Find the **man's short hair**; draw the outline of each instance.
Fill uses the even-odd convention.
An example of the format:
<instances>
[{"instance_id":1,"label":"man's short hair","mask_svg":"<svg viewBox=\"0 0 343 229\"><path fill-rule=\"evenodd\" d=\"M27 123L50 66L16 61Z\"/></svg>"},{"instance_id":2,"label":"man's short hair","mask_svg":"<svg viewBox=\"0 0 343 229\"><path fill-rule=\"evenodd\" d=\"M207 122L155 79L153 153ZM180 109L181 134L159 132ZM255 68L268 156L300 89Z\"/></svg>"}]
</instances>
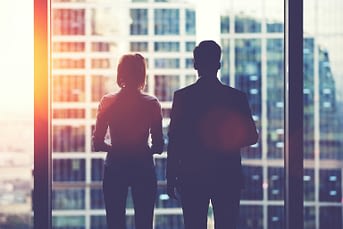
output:
<instances>
[{"instance_id":1,"label":"man's short hair","mask_svg":"<svg viewBox=\"0 0 343 229\"><path fill-rule=\"evenodd\" d=\"M198 69L213 69L217 68L221 58L221 48L215 41L211 40L205 40L201 42L200 41L199 45L194 48L193 53L195 68Z\"/></svg>"}]
</instances>

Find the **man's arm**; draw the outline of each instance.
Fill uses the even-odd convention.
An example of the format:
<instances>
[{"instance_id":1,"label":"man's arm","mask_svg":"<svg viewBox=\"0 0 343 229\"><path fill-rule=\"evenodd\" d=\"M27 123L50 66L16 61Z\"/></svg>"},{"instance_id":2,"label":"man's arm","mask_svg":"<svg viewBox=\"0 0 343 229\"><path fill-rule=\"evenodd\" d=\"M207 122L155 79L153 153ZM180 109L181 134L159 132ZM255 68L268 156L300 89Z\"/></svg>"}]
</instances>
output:
<instances>
[{"instance_id":1,"label":"man's arm","mask_svg":"<svg viewBox=\"0 0 343 229\"><path fill-rule=\"evenodd\" d=\"M242 143L242 147L249 146L255 144L258 140L258 135L255 123L252 117L252 116L247 97L244 93L244 96L242 96L241 103L241 108L243 119L242 123L243 125L243 131L242 135L245 137L242 140L241 145Z\"/></svg>"},{"instance_id":2,"label":"man's arm","mask_svg":"<svg viewBox=\"0 0 343 229\"><path fill-rule=\"evenodd\" d=\"M177 179L178 168L179 162L179 144L180 144L178 139L179 135L180 121L180 102L177 93L174 94L173 102L170 117L170 122L168 134L168 138L167 161L167 169L166 173L167 183L167 189L168 195L172 198L176 199L175 190Z\"/></svg>"}]
</instances>

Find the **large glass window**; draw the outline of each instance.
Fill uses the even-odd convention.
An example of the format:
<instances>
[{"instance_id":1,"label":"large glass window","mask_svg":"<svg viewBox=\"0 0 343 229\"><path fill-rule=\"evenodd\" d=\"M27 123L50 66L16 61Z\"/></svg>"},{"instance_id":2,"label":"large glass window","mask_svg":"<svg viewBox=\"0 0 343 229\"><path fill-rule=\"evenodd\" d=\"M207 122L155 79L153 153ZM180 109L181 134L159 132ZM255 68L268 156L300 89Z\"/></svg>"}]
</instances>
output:
<instances>
[{"instance_id":1,"label":"large glass window","mask_svg":"<svg viewBox=\"0 0 343 229\"><path fill-rule=\"evenodd\" d=\"M284 170L283 166L284 150L284 67L283 0L253 0L243 3L237 0L230 2L226 1L216 10L202 11L198 8L212 2L162 0L128 1L124 4L107 0L77 2L73 1L60 2L56 0L51 5L53 12L52 23L53 31L63 31L60 21L73 19L58 18L63 16L62 12L70 10L83 12L83 19L74 27L83 28L82 33L74 34L58 32L52 34L53 47L52 51L53 63L52 75L53 101L52 107L54 111L52 131L53 135L52 169L53 173L53 227L63 229L69 224L71 228L104 228L106 224L101 184L105 152L92 152L91 137L95 122L97 105L102 96L118 90L116 83L116 66L121 54L129 52L141 52L146 58L148 68L145 92L156 96L161 103L163 114L163 130L166 142L173 92L197 81L197 75L193 67L192 52L199 39L203 39L197 28L219 27L217 33L208 32L205 39L210 38L219 42L222 48L222 63L219 77L223 83L243 91L247 94L252 114L260 135L258 143L243 150L244 189L242 193L239 228L284 228L283 208L284 194ZM184 227L180 203L170 199L166 193L166 152L155 158L156 173L158 181L154 227L164 229L174 228L179 229ZM127 226L134 229L133 206L132 197L129 192L127 203ZM211 208L208 213L208 226L213 229L213 213ZM313 173L309 172L308 189L312 188ZM218 23L217 25L197 24L206 20ZM326 88L325 94L328 99L330 91ZM328 101L323 106L329 107ZM72 214L73 208L77 213Z\"/></svg>"},{"instance_id":2,"label":"large glass window","mask_svg":"<svg viewBox=\"0 0 343 229\"><path fill-rule=\"evenodd\" d=\"M194 5L186 2L168 1L113 1L106 0L92 1L62 1L55 0L51 2L52 14L52 48L52 108L53 112L52 127L52 208L52 225L54 229L79 228L89 229L106 228L106 224L101 180L103 175L105 152L93 152L91 137L95 122L97 106L100 100L105 94L118 91L119 87L116 84L116 67L121 54L132 52L140 52L145 56L148 68L145 92L155 95L160 101L164 112L164 134L167 142L168 122L174 91L195 81L196 77L192 65L192 52L196 42L196 11ZM165 171L166 167L166 153L155 159L156 171L158 179L158 192L156 196L156 206L154 222L154 227L164 229L173 228L177 229L182 228L183 222L182 213L179 202L170 199L166 193ZM127 228L134 228L133 203L130 191L127 200ZM66 12L82 12L82 18L78 17L75 32L62 27L62 23L73 23L75 19L66 17ZM78 32L82 27L82 33Z\"/></svg>"},{"instance_id":3,"label":"large glass window","mask_svg":"<svg viewBox=\"0 0 343 229\"><path fill-rule=\"evenodd\" d=\"M53 228L102 228L105 224L100 185L104 152L92 152L91 135L98 101L104 94L115 90L115 64L120 54L131 51L144 52L147 58L148 75L146 92L156 95L160 99L164 113L164 129L166 133L173 93L177 89L188 85L197 79L191 66L192 50L196 41L199 26L219 29L213 39L220 41L223 51L223 59L220 77L223 83L242 90L247 94L254 119L260 135L259 143L243 150L243 164L245 176L245 188L242 192L239 228L284 228L285 224L283 203L285 178L283 165L284 153L284 56L284 2L280 0L223 1L215 15L206 14L205 20L200 19L205 16L195 6L206 1L192 1L192 5L185 1L161 0L142 0L128 1L124 4L107 0L91 1L68 1L56 0L51 3L52 109L52 178ZM304 0L303 74L304 80L303 94L304 112L303 116L304 172L304 228L342 228L342 141L343 137L342 112L343 60L341 52L343 44L343 33L341 24L343 3L339 0ZM182 228L182 215L178 204L169 200L165 192L165 178L163 174L166 156L164 152L156 161L156 170L159 181L156 215L154 221L155 228ZM27 186L28 179L18 178L5 179L1 175L1 206L13 200L29 205L27 201L29 194L20 188ZM17 144L7 144L0 149L6 153L22 153L28 151ZM131 200L129 196L127 203L128 209L127 223L131 228L134 224ZM207 20L216 16L218 25L194 23ZM17 215L5 216L5 221L17 219ZM6 91L3 97L13 94L4 88L0 91ZM16 135L13 142L17 143L18 136L24 141L24 136ZM6 131L6 140L11 140L11 133ZM213 221L211 209L209 215L209 226ZM4 73L12 76L14 67ZM20 122L16 121L11 126L12 130ZM8 125L1 122L3 130ZM15 199L17 193L25 194ZM9 163L4 155L7 168ZM207 38L213 34L206 34Z\"/></svg>"},{"instance_id":4,"label":"large glass window","mask_svg":"<svg viewBox=\"0 0 343 229\"><path fill-rule=\"evenodd\" d=\"M284 191L285 187L284 152L284 37L283 29L284 25L284 10L283 1L260 0L247 2L235 1L226 4L230 10L221 14L220 22L221 44L223 52L220 77L222 82L245 92L249 101L250 106L260 137L258 143L242 150L242 160L245 179L245 187L242 191L239 228L284 228Z\"/></svg>"},{"instance_id":5,"label":"large glass window","mask_svg":"<svg viewBox=\"0 0 343 229\"><path fill-rule=\"evenodd\" d=\"M341 12L343 5L342 1L332 0L325 1L317 0L312 1L304 0L304 7L304 115L304 135L305 171L304 181L305 185L305 206L311 206L310 210L305 211L305 228L342 228L342 160L343 144L342 105L342 95L343 56L341 51L343 47L343 30L341 24L343 17Z\"/></svg>"},{"instance_id":6,"label":"large glass window","mask_svg":"<svg viewBox=\"0 0 343 229\"><path fill-rule=\"evenodd\" d=\"M34 153L34 86L34 70L34 49L33 45L34 41L34 0L17 0L15 1L2 2L0 9L1 18L0 23L1 32L0 45L1 54L0 61L0 136L0 228L5 229L20 228L31 229L33 226L33 219L32 214L33 202L32 198Z\"/></svg>"}]
</instances>

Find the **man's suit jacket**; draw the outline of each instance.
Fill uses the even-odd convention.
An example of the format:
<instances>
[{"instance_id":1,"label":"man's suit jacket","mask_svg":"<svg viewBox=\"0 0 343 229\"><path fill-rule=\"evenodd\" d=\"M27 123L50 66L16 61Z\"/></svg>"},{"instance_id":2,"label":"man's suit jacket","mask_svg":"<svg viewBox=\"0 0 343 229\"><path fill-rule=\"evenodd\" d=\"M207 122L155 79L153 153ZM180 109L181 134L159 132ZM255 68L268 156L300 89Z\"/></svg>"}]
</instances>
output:
<instances>
[{"instance_id":1,"label":"man's suit jacket","mask_svg":"<svg viewBox=\"0 0 343 229\"><path fill-rule=\"evenodd\" d=\"M168 182L174 182L175 178L185 177L194 178L207 176L211 173L214 177L217 173L234 173L241 174L241 165L240 148L257 143L258 136L246 96L243 92L228 86L223 85L216 77L210 78L202 77L195 83L174 93L169 130L168 134L169 138L168 147L167 172L167 178Z\"/></svg>"}]
</instances>

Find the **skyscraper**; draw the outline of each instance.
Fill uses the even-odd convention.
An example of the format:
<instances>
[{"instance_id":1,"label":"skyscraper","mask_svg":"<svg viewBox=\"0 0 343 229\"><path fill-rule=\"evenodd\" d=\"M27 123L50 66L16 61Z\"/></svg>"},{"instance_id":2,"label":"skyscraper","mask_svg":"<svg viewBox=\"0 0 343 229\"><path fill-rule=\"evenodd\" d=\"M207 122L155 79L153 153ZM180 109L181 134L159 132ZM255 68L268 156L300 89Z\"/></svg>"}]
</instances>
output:
<instances>
[{"instance_id":1,"label":"skyscraper","mask_svg":"<svg viewBox=\"0 0 343 229\"><path fill-rule=\"evenodd\" d=\"M105 93L118 89L115 83L117 59L125 52L140 52L146 59L148 68L146 92L155 95L162 104L164 133L166 134L169 122L169 117L174 91L195 81L197 77L193 68L192 53L197 41L196 7L184 1L161 0L71 1L54 0L52 4L52 39L53 77L52 81L53 97L52 113L53 153L52 158L53 184L52 197L53 228L82 228L89 229L106 228L104 207L101 184L104 153L92 152L91 135L95 120L97 106L100 99ZM242 193L240 224L239 228L284 228L284 45L284 26L282 21L269 20L267 16L259 17L234 11L215 15L220 17L220 30L219 40L223 51L222 65L220 76L222 82L242 90L247 93L255 122L260 134L260 140L256 145L242 150L243 162L246 179L246 187ZM342 224L341 211L342 162L342 136L337 105L335 81L330 68L330 53L318 44L315 36L307 36L304 41L304 146L305 168L304 172L305 228L320 228L324 225L339 229ZM169 199L166 193L165 169L166 163L166 153L155 157L158 186L154 224L155 228L167 229L171 228L176 229L182 228L182 213L179 202ZM129 194L127 202L127 218L128 228L134 228L133 203ZM213 223L211 208L209 214L209 224ZM328 216L335 221L331 225ZM165 136L166 145L169 140Z\"/></svg>"},{"instance_id":2,"label":"skyscraper","mask_svg":"<svg viewBox=\"0 0 343 229\"><path fill-rule=\"evenodd\" d=\"M223 49L223 55L221 77L222 82L247 92L252 111L261 137L257 145L243 150L243 163L246 176L246 189L242 192L240 228L281 228L285 226L284 217L284 153L284 52L283 23L257 19L247 15L231 13L221 15L221 42ZM342 133L340 114L336 97L336 87L335 80L332 74L329 53L316 40L315 36L305 36L304 41L304 134L304 197L305 201L304 216L304 222L305 228L323 228L325 224L336 229L342 227L341 208L342 193L341 189L342 179L341 163L342 157Z\"/></svg>"},{"instance_id":3,"label":"skyscraper","mask_svg":"<svg viewBox=\"0 0 343 229\"><path fill-rule=\"evenodd\" d=\"M53 95L53 119L52 123L53 145L52 165L53 175L52 202L53 228L105 228L105 214L101 183L102 177L104 153L92 152L91 136L95 121L97 105L101 97L108 92L118 89L115 83L117 59L126 52L139 52L145 57L148 65L146 88L146 92L153 94L160 100L162 106L164 119L164 131L166 135L173 93L177 89L197 80L193 70L192 51L195 45L195 11L192 5L179 1L172 2L162 1L81 1L60 1L54 0L52 4L52 39L53 77L52 81ZM154 222L155 228L179 228L182 223L182 213L178 202L167 197L165 177L166 153L155 158L158 189ZM134 228L133 205L130 194L127 201L127 221L129 228Z\"/></svg>"}]
</instances>

